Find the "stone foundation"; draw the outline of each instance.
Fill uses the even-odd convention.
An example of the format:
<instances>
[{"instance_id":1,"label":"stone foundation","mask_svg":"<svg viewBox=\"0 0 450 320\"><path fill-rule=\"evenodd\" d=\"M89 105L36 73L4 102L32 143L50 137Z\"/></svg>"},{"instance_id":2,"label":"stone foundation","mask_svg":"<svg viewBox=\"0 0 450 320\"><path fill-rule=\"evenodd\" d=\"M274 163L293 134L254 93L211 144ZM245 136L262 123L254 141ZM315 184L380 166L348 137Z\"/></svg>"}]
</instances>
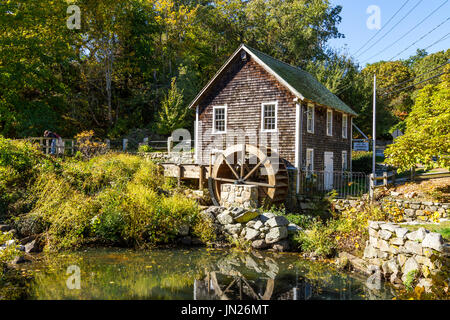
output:
<instances>
[{"instance_id":1,"label":"stone foundation","mask_svg":"<svg viewBox=\"0 0 450 320\"><path fill-rule=\"evenodd\" d=\"M221 206L226 208L235 207L241 207L247 209L256 208L258 204L258 186L248 185L222 184L221 187L221 197L220 202Z\"/></svg>"},{"instance_id":2,"label":"stone foundation","mask_svg":"<svg viewBox=\"0 0 450 320\"><path fill-rule=\"evenodd\" d=\"M367 262L369 271L384 277L384 279L398 285L402 285L407 280L408 274L416 272L419 279L419 284L427 289L431 288L431 276L445 270L449 265L449 244L445 243L441 235L437 233L433 233L421 228L415 231L411 231L398 224L383 222L369 222L369 233L370 237L366 244L364 255L364 260Z\"/></svg>"}]
</instances>

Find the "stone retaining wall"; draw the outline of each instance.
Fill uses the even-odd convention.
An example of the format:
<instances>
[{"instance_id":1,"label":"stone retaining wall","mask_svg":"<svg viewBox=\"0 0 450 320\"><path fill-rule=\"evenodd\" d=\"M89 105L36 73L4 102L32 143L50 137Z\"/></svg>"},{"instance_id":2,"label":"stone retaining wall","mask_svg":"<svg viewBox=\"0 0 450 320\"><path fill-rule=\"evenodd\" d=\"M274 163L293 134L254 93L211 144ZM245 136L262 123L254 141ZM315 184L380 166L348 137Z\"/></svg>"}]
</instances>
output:
<instances>
[{"instance_id":1,"label":"stone retaining wall","mask_svg":"<svg viewBox=\"0 0 450 320\"><path fill-rule=\"evenodd\" d=\"M141 156L156 163L165 163L188 164L195 164L194 153L190 152L169 152L171 153L165 152L142 152L137 154Z\"/></svg>"},{"instance_id":2,"label":"stone retaining wall","mask_svg":"<svg viewBox=\"0 0 450 320\"><path fill-rule=\"evenodd\" d=\"M369 271L382 275L386 280L399 285L403 284L407 279L408 274L416 271L419 278L419 284L428 290L431 286L431 276L436 274L448 268L449 264L449 244L445 243L441 235L437 233L433 233L421 228L415 231L411 231L398 224L383 222L369 222L369 233L370 237L366 244L364 254L364 258L368 264Z\"/></svg>"},{"instance_id":3,"label":"stone retaining wall","mask_svg":"<svg viewBox=\"0 0 450 320\"><path fill-rule=\"evenodd\" d=\"M375 204L380 206L384 211L389 213L393 222L410 222L415 221L432 222L444 218L448 218L450 214L450 203L441 203L425 201L404 200L400 199L385 198ZM353 208L360 210L366 202L360 200L334 199L333 203L336 210L341 211Z\"/></svg>"}]
</instances>

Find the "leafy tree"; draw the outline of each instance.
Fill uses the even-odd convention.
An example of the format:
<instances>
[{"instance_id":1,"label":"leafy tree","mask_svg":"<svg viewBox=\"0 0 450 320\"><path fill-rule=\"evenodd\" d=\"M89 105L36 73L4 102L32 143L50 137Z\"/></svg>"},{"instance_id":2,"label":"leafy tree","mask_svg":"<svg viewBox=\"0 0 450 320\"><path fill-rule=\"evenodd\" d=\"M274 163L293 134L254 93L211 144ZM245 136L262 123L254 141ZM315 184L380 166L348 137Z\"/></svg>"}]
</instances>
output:
<instances>
[{"instance_id":1,"label":"leafy tree","mask_svg":"<svg viewBox=\"0 0 450 320\"><path fill-rule=\"evenodd\" d=\"M393 87L413 77L414 73L400 61L385 62L383 61L377 63L369 65L362 70L362 74L366 76L370 79L373 79L373 75L377 74L377 87L379 88L382 98L389 109L393 114L399 116L404 115L404 112L409 112L413 102L410 97L411 90L407 90L395 95L388 94L402 87Z\"/></svg>"},{"instance_id":2,"label":"leafy tree","mask_svg":"<svg viewBox=\"0 0 450 320\"><path fill-rule=\"evenodd\" d=\"M166 135L171 134L174 130L185 127L189 110L183 103L183 91L178 89L176 82L176 78L172 78L171 86L167 94L164 98L161 104L161 109L158 114L158 120L156 125L157 127L158 133Z\"/></svg>"},{"instance_id":3,"label":"leafy tree","mask_svg":"<svg viewBox=\"0 0 450 320\"><path fill-rule=\"evenodd\" d=\"M450 90L450 66L445 67L445 73L441 78L441 82L437 85L426 85L419 93L412 111L406 120L406 131L404 135L396 139L394 144L390 145L385 152L386 158L386 163L397 167L399 171L405 171L415 167L419 162L427 167L443 167L450 168ZM433 157L436 157L436 162L433 161Z\"/></svg>"}]
</instances>

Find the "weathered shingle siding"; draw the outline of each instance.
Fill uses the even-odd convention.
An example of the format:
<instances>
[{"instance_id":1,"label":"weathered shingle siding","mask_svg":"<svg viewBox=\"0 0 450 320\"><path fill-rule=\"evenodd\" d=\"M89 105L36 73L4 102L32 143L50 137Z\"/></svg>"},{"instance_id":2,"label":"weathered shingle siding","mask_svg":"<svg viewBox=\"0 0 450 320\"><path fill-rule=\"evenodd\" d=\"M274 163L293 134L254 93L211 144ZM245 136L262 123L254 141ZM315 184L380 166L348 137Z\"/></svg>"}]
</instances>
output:
<instances>
[{"instance_id":1,"label":"weathered shingle siding","mask_svg":"<svg viewBox=\"0 0 450 320\"><path fill-rule=\"evenodd\" d=\"M202 123L203 131L210 129L208 133L204 133L201 138L203 149L213 141L210 132L212 128L213 107L227 104L227 134L213 135L222 139L231 138L230 130L253 131L251 136L260 135L261 131L261 103L278 101L278 123L279 141L279 151L281 156L294 164L295 134L295 107L294 96L272 76L258 64L252 60L244 62L237 58L217 83L209 91L209 95L201 102L199 119ZM203 159L202 163L207 163L210 159ZM271 139L269 133L268 142Z\"/></svg>"},{"instance_id":2,"label":"weathered shingle siding","mask_svg":"<svg viewBox=\"0 0 450 320\"><path fill-rule=\"evenodd\" d=\"M306 125L306 113L303 117L303 147L301 160L306 158L306 149L310 148L314 149L314 170L323 171L324 169L324 152L333 152L334 171L342 171L342 151L347 151L348 162L347 167L350 168L351 154L351 118L348 114L348 126L347 139L342 138L342 113L333 109L333 135L328 137L326 130L327 123L326 125L327 108L315 105L315 116L314 133L308 133ZM303 110L306 111L306 104L304 104Z\"/></svg>"}]
</instances>

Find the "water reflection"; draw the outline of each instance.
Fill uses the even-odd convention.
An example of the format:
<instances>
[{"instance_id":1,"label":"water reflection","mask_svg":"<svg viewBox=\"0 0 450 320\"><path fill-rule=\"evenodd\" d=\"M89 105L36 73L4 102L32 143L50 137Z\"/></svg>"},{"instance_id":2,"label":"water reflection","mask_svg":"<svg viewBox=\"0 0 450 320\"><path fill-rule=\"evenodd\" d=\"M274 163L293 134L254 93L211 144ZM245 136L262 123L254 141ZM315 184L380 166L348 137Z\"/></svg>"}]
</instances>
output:
<instances>
[{"instance_id":1,"label":"water reflection","mask_svg":"<svg viewBox=\"0 0 450 320\"><path fill-rule=\"evenodd\" d=\"M389 299L393 297L394 292L380 284L377 288L370 286L371 282L361 276L344 274L329 266L304 260L295 259L291 256L281 255L271 257L255 253L250 254L230 254L218 260L213 269L206 270L205 277L194 282L194 299L203 300L215 299L226 300L298 300L325 299L342 300L365 299Z\"/></svg>"},{"instance_id":2,"label":"water reflection","mask_svg":"<svg viewBox=\"0 0 450 320\"><path fill-rule=\"evenodd\" d=\"M362 299L390 299L394 296L389 287L382 285L377 289L366 285L367 278L341 272L331 266L302 259L297 254L254 253L245 253L233 251L200 249L184 250L156 250L143 252L115 249L92 249L86 251L45 257L29 266L35 272L35 279L30 288L29 299L171 299L224 300L271 300L275 299L288 300L331 299L339 300ZM66 285L67 277L66 270L69 265L78 265L81 271L81 290L69 290Z\"/></svg>"}]
</instances>

